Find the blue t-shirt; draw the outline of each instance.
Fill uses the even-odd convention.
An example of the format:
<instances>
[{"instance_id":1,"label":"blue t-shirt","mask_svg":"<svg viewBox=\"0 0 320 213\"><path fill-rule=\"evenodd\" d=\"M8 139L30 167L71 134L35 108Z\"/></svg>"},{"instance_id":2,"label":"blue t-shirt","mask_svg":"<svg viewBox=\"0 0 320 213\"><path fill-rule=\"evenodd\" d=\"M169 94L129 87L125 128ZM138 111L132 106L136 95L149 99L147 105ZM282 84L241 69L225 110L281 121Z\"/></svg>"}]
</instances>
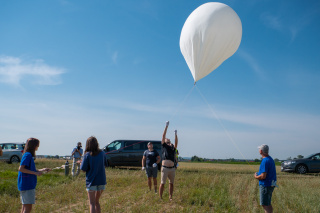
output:
<instances>
[{"instance_id":1,"label":"blue t-shirt","mask_svg":"<svg viewBox=\"0 0 320 213\"><path fill-rule=\"evenodd\" d=\"M157 159L157 156L159 156L159 152L158 154L157 150L153 150L153 151L146 150L143 155L144 156L146 157L146 167L152 167L153 164L156 163Z\"/></svg>"},{"instance_id":2,"label":"blue t-shirt","mask_svg":"<svg viewBox=\"0 0 320 213\"><path fill-rule=\"evenodd\" d=\"M19 171L18 174L18 190L20 191L31 190L36 188L37 181L37 177L36 175L24 173ZM23 154L20 165L24 165L26 169L36 172L37 170L36 171L34 160L31 153L29 152L27 152Z\"/></svg>"},{"instance_id":3,"label":"blue t-shirt","mask_svg":"<svg viewBox=\"0 0 320 213\"><path fill-rule=\"evenodd\" d=\"M102 150L98 155L94 156L91 156L89 152L85 153L83 160L81 164L80 169L86 172L86 186L87 188L93 186L102 185L106 185L106 178L105 167L107 167L107 161L105 153Z\"/></svg>"},{"instance_id":4,"label":"blue t-shirt","mask_svg":"<svg viewBox=\"0 0 320 213\"><path fill-rule=\"evenodd\" d=\"M80 153L76 151L77 149L78 148L74 148L72 152L73 153L74 151L74 153L73 157L76 158L81 158L80 154L78 154ZM79 150L81 154L82 156L83 154L83 150L81 147L80 150Z\"/></svg>"},{"instance_id":5,"label":"blue t-shirt","mask_svg":"<svg viewBox=\"0 0 320 213\"><path fill-rule=\"evenodd\" d=\"M259 185L267 186L271 186L272 181L276 181L277 180L276 173L276 169L274 161L272 158L273 157L268 156L268 157L263 158L261 163L260 166L258 174L259 175L265 172L267 173L266 177L267 178L263 180L259 180Z\"/></svg>"}]
</instances>

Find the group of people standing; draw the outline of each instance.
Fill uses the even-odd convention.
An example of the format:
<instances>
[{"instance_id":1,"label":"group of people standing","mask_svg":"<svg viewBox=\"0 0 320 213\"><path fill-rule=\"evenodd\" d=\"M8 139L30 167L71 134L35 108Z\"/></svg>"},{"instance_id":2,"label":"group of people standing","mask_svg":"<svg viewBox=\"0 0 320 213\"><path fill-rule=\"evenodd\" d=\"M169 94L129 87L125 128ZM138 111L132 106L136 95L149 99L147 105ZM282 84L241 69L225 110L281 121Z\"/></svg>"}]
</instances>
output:
<instances>
[{"instance_id":1,"label":"group of people standing","mask_svg":"<svg viewBox=\"0 0 320 213\"><path fill-rule=\"evenodd\" d=\"M163 193L165 184L167 179L169 179L169 200L172 200L173 191L173 187L175 175L175 171L177 167L177 151L178 141L177 130L175 130L175 144L173 145L170 140L171 139L166 138L166 135L169 124L169 121L167 121L163 134L161 143L162 147L162 156L161 177L161 181L159 189L159 195L162 200ZM157 174L158 168L157 164L159 164L161 160L160 156L157 150L153 149L153 145L151 141L148 144L148 149L144 152L142 160L142 170L145 170L148 180L148 185L150 192L152 188L152 178L153 180L155 193L157 193Z\"/></svg>"},{"instance_id":2,"label":"group of people standing","mask_svg":"<svg viewBox=\"0 0 320 213\"><path fill-rule=\"evenodd\" d=\"M73 176L79 174L80 169L86 173L86 189L89 200L90 212L101 212L99 200L104 190L107 183L105 169L108 165L106 155L99 147L96 137L92 136L87 139L84 155L80 141L72 153L74 160L72 171ZM35 138L29 138L26 143L23 156L19 167L18 182L18 187L22 204L21 212L26 213L31 212L33 203L35 205L35 190L37 183L37 176L41 176L45 172L52 171L48 168L36 169L34 161L36 157L35 153L38 149L40 145L40 141ZM277 181L274 161L269 155L269 148L266 144L259 147L259 152L263 158L260 167L259 172L255 173L254 177L259 180L260 190L260 203L266 212L273 212L271 201L272 193ZM175 176L178 140L177 132L175 129L175 144L173 145L166 135L169 124L167 120L163 134L161 143L162 147L162 157L161 180L159 191L159 195L162 200L163 192L166 179L169 179L169 199L172 200ZM148 143L148 148L143 155L142 162L143 170L145 170L148 178L148 185L150 192L152 188L152 181L153 179L155 193L157 193L157 165L161 160L158 152L153 149L152 143ZM77 172L75 170L77 166ZM83 157L81 162L82 155Z\"/></svg>"}]
</instances>

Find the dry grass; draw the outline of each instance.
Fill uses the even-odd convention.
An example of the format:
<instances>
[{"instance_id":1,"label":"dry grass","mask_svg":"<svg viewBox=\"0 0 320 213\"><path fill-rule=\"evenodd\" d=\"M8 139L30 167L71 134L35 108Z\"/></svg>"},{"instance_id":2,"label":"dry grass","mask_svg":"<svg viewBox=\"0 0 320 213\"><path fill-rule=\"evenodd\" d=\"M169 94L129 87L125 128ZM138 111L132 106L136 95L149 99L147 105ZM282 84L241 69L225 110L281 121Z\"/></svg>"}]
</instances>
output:
<instances>
[{"instance_id":1,"label":"dry grass","mask_svg":"<svg viewBox=\"0 0 320 213\"><path fill-rule=\"evenodd\" d=\"M180 162L176 175L174 195L174 200L170 202L168 198L168 185L165 189L164 199L160 200L158 195L148 191L145 173L138 169L115 169L107 168L107 186L100 201L103 212L263 212L259 205L258 184L252 175L260 167L256 165L237 165L202 163L186 163ZM34 212L89 212L87 194L85 190L85 176L83 172L77 178L65 177L63 170L56 170L38 178L36 205L34 205ZM279 187L273 193L273 205L276 212L319 212L320 206L319 200L320 194L320 177L316 175L302 175L281 173L277 167ZM0 162L0 212L19 212L21 207L19 196L16 185L18 165L11 165ZM36 168L61 166L64 161L56 160L36 160ZM158 175L158 184L160 181L160 175Z\"/></svg>"}]
</instances>

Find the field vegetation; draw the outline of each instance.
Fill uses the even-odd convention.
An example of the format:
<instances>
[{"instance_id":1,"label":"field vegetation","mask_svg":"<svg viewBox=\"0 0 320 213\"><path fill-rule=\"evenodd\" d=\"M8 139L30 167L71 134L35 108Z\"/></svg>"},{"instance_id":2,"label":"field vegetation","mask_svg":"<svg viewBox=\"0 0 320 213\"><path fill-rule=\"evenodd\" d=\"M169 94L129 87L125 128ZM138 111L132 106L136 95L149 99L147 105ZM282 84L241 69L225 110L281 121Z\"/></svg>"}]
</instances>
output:
<instances>
[{"instance_id":1,"label":"field vegetation","mask_svg":"<svg viewBox=\"0 0 320 213\"><path fill-rule=\"evenodd\" d=\"M259 205L258 183L253 177L253 172L258 171L259 165L203 163L180 162L176 175L173 201L168 200L168 182L166 186L163 200L159 200L159 195L148 190L145 173L138 168L107 168L107 186L102 196L101 201L102 212L264 212ZM36 203L33 207L33 212L89 212L87 194L85 188L85 174L81 173L78 177L64 176L64 170L58 169L38 177L38 184L36 190ZM319 174L300 175L280 172L280 167L277 166L279 188L275 189L273 196L273 204L275 212L320 212L320 178ZM0 162L0 212L20 212L21 205L17 185L18 165ZM54 168L64 164L64 160L37 159L35 162L38 169L45 167ZM160 183L160 173L157 181Z\"/></svg>"}]
</instances>

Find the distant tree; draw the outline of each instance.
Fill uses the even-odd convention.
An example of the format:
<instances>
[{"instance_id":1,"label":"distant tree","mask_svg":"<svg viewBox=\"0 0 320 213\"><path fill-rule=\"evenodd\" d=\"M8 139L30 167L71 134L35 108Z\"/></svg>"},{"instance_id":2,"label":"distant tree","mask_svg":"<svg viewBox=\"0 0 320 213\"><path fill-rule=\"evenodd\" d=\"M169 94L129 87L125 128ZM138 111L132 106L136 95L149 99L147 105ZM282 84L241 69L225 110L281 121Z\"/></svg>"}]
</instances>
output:
<instances>
[{"instance_id":1,"label":"distant tree","mask_svg":"<svg viewBox=\"0 0 320 213\"><path fill-rule=\"evenodd\" d=\"M275 162L279 162L280 160L277 158L274 159Z\"/></svg>"},{"instance_id":2,"label":"distant tree","mask_svg":"<svg viewBox=\"0 0 320 213\"><path fill-rule=\"evenodd\" d=\"M298 155L297 158L300 159L304 158L304 156L300 155Z\"/></svg>"},{"instance_id":3,"label":"distant tree","mask_svg":"<svg viewBox=\"0 0 320 213\"><path fill-rule=\"evenodd\" d=\"M254 162L260 162L260 160L259 159L255 159Z\"/></svg>"},{"instance_id":4,"label":"distant tree","mask_svg":"<svg viewBox=\"0 0 320 213\"><path fill-rule=\"evenodd\" d=\"M292 160L292 158L290 157L288 157L287 160Z\"/></svg>"},{"instance_id":5,"label":"distant tree","mask_svg":"<svg viewBox=\"0 0 320 213\"><path fill-rule=\"evenodd\" d=\"M193 156L191 159L192 162L203 162L204 161L203 158L199 158L198 156Z\"/></svg>"},{"instance_id":6,"label":"distant tree","mask_svg":"<svg viewBox=\"0 0 320 213\"><path fill-rule=\"evenodd\" d=\"M229 161L231 162L235 162L235 159L234 158L230 158Z\"/></svg>"}]
</instances>

